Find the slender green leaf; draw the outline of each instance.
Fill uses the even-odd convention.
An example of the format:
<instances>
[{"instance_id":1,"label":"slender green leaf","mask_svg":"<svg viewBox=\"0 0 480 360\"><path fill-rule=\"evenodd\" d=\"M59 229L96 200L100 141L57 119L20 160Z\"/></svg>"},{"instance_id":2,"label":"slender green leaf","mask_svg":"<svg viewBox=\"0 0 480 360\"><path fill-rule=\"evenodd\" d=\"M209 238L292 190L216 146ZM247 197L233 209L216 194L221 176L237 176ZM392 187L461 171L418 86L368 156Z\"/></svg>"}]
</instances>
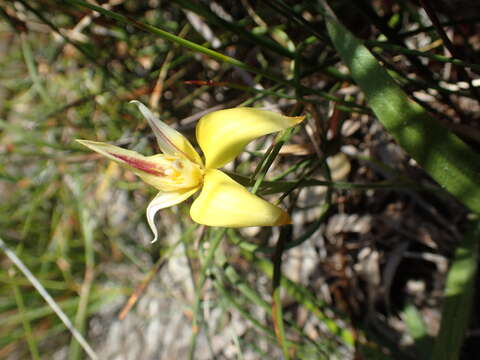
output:
<instances>
[{"instance_id":1,"label":"slender green leaf","mask_svg":"<svg viewBox=\"0 0 480 360\"><path fill-rule=\"evenodd\" d=\"M38 347L37 342L33 334L32 329L31 323L25 315L26 311L23 295L18 285L14 283L12 283L15 297L17 304L22 320L25 336L28 346L30 352L31 358L35 360L40 359ZM13 270L11 275L13 276Z\"/></svg>"},{"instance_id":2,"label":"slender green leaf","mask_svg":"<svg viewBox=\"0 0 480 360\"><path fill-rule=\"evenodd\" d=\"M477 271L480 234L480 221L476 221L472 226L467 233L463 242L457 249L447 277L447 282L445 292L445 302L443 307L441 324L439 333L436 339L431 358L433 360L455 360L459 358L459 353L464 339L465 333L470 321L470 315L474 291L475 276Z\"/></svg>"}]
</instances>

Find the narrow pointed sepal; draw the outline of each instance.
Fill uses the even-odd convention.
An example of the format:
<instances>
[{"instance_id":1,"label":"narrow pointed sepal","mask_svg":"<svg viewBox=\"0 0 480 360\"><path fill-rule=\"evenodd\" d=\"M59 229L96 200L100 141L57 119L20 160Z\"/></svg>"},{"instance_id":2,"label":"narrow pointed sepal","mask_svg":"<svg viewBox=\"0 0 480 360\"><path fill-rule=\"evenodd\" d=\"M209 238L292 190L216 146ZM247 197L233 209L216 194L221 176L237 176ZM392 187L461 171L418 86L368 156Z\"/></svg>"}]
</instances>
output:
<instances>
[{"instance_id":1,"label":"narrow pointed sepal","mask_svg":"<svg viewBox=\"0 0 480 360\"><path fill-rule=\"evenodd\" d=\"M101 142L76 139L77 142L102 155L129 168L135 168L136 170L155 175L159 175L161 171L154 162L148 161L148 158L134 151L125 149L106 143Z\"/></svg>"},{"instance_id":2,"label":"narrow pointed sepal","mask_svg":"<svg viewBox=\"0 0 480 360\"><path fill-rule=\"evenodd\" d=\"M242 152L245 146L254 139L267 134L280 131L293 126L301 122L304 118L303 116L295 117L288 117L275 112L252 108L241 107L217 111L208 114L201 118L196 129L196 134L197 140L205 156L206 164L206 168L217 168L221 167L229 162Z\"/></svg>"},{"instance_id":3,"label":"narrow pointed sepal","mask_svg":"<svg viewBox=\"0 0 480 360\"><path fill-rule=\"evenodd\" d=\"M163 153L167 155L184 157L185 158L202 166L203 162L198 154L186 137L168 125L163 122L155 115L151 111L151 110L142 103L136 100L129 102L136 105L151 127L156 137L158 145Z\"/></svg>"},{"instance_id":4,"label":"narrow pointed sepal","mask_svg":"<svg viewBox=\"0 0 480 360\"><path fill-rule=\"evenodd\" d=\"M292 223L288 214L280 208L247 191L244 187L219 170L213 169L208 169L205 174L203 187L199 196L193 203L190 210L190 214L193 220L198 223L211 226L230 227L271 226L277 226Z\"/></svg>"},{"instance_id":5,"label":"narrow pointed sepal","mask_svg":"<svg viewBox=\"0 0 480 360\"><path fill-rule=\"evenodd\" d=\"M161 191L175 191L186 188L190 189L199 185L202 180L202 171L200 166L182 157L178 158L161 154L146 157L136 152L118 147L107 143L84 140L78 140L76 141L96 152L114 161L119 163L139 176L147 183Z\"/></svg>"},{"instance_id":6,"label":"narrow pointed sepal","mask_svg":"<svg viewBox=\"0 0 480 360\"><path fill-rule=\"evenodd\" d=\"M158 231L155 225L155 216L158 211L162 209L167 208L179 204L187 199L200 189L198 188L190 189L185 191L167 192L160 192L149 204L147 208L146 214L148 223L154 235L152 242L157 241L158 237Z\"/></svg>"}]
</instances>

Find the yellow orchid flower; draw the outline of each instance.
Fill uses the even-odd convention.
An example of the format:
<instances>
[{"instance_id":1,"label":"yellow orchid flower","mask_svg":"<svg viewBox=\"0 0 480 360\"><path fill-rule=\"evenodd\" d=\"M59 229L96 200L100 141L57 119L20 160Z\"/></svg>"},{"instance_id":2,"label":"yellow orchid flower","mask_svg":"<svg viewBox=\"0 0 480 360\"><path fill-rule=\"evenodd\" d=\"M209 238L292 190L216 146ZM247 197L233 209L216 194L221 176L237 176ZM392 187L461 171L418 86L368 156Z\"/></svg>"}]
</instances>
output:
<instances>
[{"instance_id":1,"label":"yellow orchid flower","mask_svg":"<svg viewBox=\"0 0 480 360\"><path fill-rule=\"evenodd\" d=\"M291 127L301 122L305 117L289 117L270 111L244 107L215 111L204 116L200 119L196 128L196 139L205 156L205 163L187 139L177 131L161 121L143 104L138 101L132 101L144 116L153 130L162 154L147 156L106 143L83 140L76 140L80 143L129 169L145 181L160 191L147 207L147 219L156 241L158 234L154 221L155 214L161 209L181 203L201 189L201 193L194 201L190 209L190 215L194 221L203 225L226 227L275 226L291 223L289 215L282 209L249 192L245 188L218 169L228 163L243 151L244 147L255 138Z\"/></svg>"}]
</instances>

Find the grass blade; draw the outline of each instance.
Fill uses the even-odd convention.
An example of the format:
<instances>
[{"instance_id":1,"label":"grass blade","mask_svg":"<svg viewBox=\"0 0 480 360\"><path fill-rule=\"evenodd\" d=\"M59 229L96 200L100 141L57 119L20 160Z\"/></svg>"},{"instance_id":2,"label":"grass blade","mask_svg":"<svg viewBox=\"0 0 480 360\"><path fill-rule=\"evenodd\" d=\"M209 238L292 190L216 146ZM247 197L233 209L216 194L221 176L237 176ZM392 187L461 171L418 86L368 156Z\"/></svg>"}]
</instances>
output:
<instances>
[{"instance_id":1,"label":"grass blade","mask_svg":"<svg viewBox=\"0 0 480 360\"><path fill-rule=\"evenodd\" d=\"M15 254L9 249L0 237L0 249L2 249L7 256L29 280L35 288L62 321L82 347L91 359L96 360L99 358L79 331L75 328L70 320L50 295L31 272Z\"/></svg>"},{"instance_id":2,"label":"grass blade","mask_svg":"<svg viewBox=\"0 0 480 360\"><path fill-rule=\"evenodd\" d=\"M38 73L37 68L31 46L27 37L27 33L21 33L20 36L22 48L23 55L30 77L35 88L38 93L46 105L51 106L53 103L48 94L45 88L42 83L40 76Z\"/></svg>"},{"instance_id":3,"label":"grass blade","mask_svg":"<svg viewBox=\"0 0 480 360\"><path fill-rule=\"evenodd\" d=\"M222 63L229 64L238 68L257 74L274 81L279 84L290 86L296 86L293 82L284 78L280 75L257 67L251 66L244 62L193 42L175 35L151 25L141 22L131 18L95 5L86 2L81 0L67 0L67 2L96 11L105 16L110 17L124 24L129 24L147 32L155 35L198 53L203 54ZM301 90L344 105L352 106L357 111L366 111L363 107L357 105L343 100L328 93L320 90L300 86Z\"/></svg>"},{"instance_id":4,"label":"grass blade","mask_svg":"<svg viewBox=\"0 0 480 360\"><path fill-rule=\"evenodd\" d=\"M281 229L275 252L272 259L273 263L272 292L272 317L275 333L277 340L283 351L283 355L286 360L290 359L289 348L286 342L286 336L285 332L281 296L281 279L282 275L281 270L282 260L282 256L287 239L292 231L290 226L288 229L284 228Z\"/></svg>"},{"instance_id":5,"label":"grass blade","mask_svg":"<svg viewBox=\"0 0 480 360\"><path fill-rule=\"evenodd\" d=\"M226 230L221 228L216 231L214 238L210 242L210 246L207 253L202 266L201 269L195 295L194 312L192 323L192 336L190 349L189 354L189 359L194 359L195 355L195 350L199 333L200 333L201 311L201 305L203 290L204 285L207 278L207 272L211 266L214 259L216 250L220 245L226 231Z\"/></svg>"},{"instance_id":6,"label":"grass blade","mask_svg":"<svg viewBox=\"0 0 480 360\"><path fill-rule=\"evenodd\" d=\"M30 352L31 358L35 360L40 359L37 343L33 334L30 321L25 315L25 306L22 293L17 283L14 282L14 278L12 284L18 309L22 318L23 327L25 332L25 336ZM13 268L10 273L13 279L14 273Z\"/></svg>"},{"instance_id":7,"label":"grass blade","mask_svg":"<svg viewBox=\"0 0 480 360\"><path fill-rule=\"evenodd\" d=\"M221 18L210 10L207 6L197 2L182 0L174 0L183 10L187 9L197 14L205 19L209 24L226 29L233 34L239 36L255 45L260 46L263 48L268 49L280 55L290 58L294 58L295 54L277 43L266 37L247 31L244 26L237 24L233 22L229 22Z\"/></svg>"},{"instance_id":8,"label":"grass blade","mask_svg":"<svg viewBox=\"0 0 480 360\"><path fill-rule=\"evenodd\" d=\"M75 326L81 333L85 333L85 328L88 304L90 300L91 292L95 274L93 239L94 221L83 200L80 182L76 179L75 179L69 183L77 203L78 215L81 223L82 235L85 246L85 268L84 279L81 286L80 293L80 299L75 319ZM74 338L70 344L69 355L69 359L75 360L80 358L81 352L78 341Z\"/></svg>"}]
</instances>

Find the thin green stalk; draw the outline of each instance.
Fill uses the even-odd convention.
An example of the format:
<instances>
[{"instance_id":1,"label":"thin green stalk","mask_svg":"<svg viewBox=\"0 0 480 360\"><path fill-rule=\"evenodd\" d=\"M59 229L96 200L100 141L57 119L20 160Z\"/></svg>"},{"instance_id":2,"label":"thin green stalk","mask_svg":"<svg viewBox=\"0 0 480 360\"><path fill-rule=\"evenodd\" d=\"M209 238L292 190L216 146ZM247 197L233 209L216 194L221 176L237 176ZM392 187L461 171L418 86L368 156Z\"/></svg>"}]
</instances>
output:
<instances>
[{"instance_id":1,"label":"thin green stalk","mask_svg":"<svg viewBox=\"0 0 480 360\"><path fill-rule=\"evenodd\" d=\"M298 13L282 0L271 0L266 3L273 9L284 16L285 18L290 19L296 22L302 29L306 29L313 34L320 40L325 44L328 43L328 39L326 37L322 32L318 31L317 27L313 26L302 16L298 14Z\"/></svg>"},{"instance_id":2,"label":"thin green stalk","mask_svg":"<svg viewBox=\"0 0 480 360\"><path fill-rule=\"evenodd\" d=\"M289 140L294 133L296 128L294 127L283 131L277 135L277 140L273 146L271 147L271 151L267 152L263 158L259 165L255 171L253 176L255 177L260 174L255 181L251 191L255 195L264 181L266 174L280 151L281 147Z\"/></svg>"},{"instance_id":3,"label":"thin green stalk","mask_svg":"<svg viewBox=\"0 0 480 360\"><path fill-rule=\"evenodd\" d=\"M218 271L218 278L222 278L226 277L225 281L227 281L239 291L246 298L244 302L252 303L266 311L271 315L272 313L272 308L270 304L262 298L258 292L254 289L235 271L234 267L226 263L222 266L223 272ZM313 340L294 322L290 321L286 321L286 325L291 328L300 336L314 346L319 352L323 352L319 345L324 345Z\"/></svg>"},{"instance_id":4,"label":"thin green stalk","mask_svg":"<svg viewBox=\"0 0 480 360\"><path fill-rule=\"evenodd\" d=\"M224 299L228 300L229 303L246 319L251 322L254 326L265 334L273 343L275 340L275 335L271 328L263 324L257 319L248 311L241 306L238 301L238 298L234 297L223 285L221 281L216 281L215 284L220 293Z\"/></svg>"},{"instance_id":5,"label":"thin green stalk","mask_svg":"<svg viewBox=\"0 0 480 360\"><path fill-rule=\"evenodd\" d=\"M263 49L267 49L271 51L287 58L304 61L299 55L299 51L293 51L264 36L251 32L245 30L245 26L224 20L210 10L207 6L201 5L191 1L181 0L173 0L182 6L192 11L205 18L209 24L225 29L238 36L258 46ZM291 11L291 9L288 9L282 13L287 15L288 19L292 19L298 23L303 27L308 27L310 31L315 31L318 36L308 39L308 44L313 44L316 39L321 38L326 42L326 37L318 31L300 16ZM343 74L339 72L333 67L323 65L320 67L316 67L316 71L321 71L326 74L338 79L344 79ZM287 6L276 0L276 2L268 2L268 5L280 12L282 7L277 7L277 5ZM268 32L267 28L264 32Z\"/></svg>"},{"instance_id":6,"label":"thin green stalk","mask_svg":"<svg viewBox=\"0 0 480 360\"><path fill-rule=\"evenodd\" d=\"M30 43L27 37L27 33L24 32L20 33L21 43L24 59L27 66L28 71L33 83L36 90L46 105L50 107L53 105L53 102L42 83L42 81L38 73L31 47Z\"/></svg>"},{"instance_id":7,"label":"thin green stalk","mask_svg":"<svg viewBox=\"0 0 480 360\"><path fill-rule=\"evenodd\" d=\"M209 243L208 251L201 268L199 278L196 289L192 325L192 332L191 343L189 353L189 359L193 360L195 356L195 350L198 336L200 332L201 312L201 302L203 291L204 284L207 277L207 271L211 266L214 259L215 253L219 246L226 232L226 229L217 229L215 236Z\"/></svg>"},{"instance_id":8,"label":"thin green stalk","mask_svg":"<svg viewBox=\"0 0 480 360\"><path fill-rule=\"evenodd\" d=\"M287 227L281 228L279 238L277 242L275 251L272 259L273 265L272 288L272 315L276 337L282 349L284 357L286 360L290 359L290 350L288 346L284 327L283 312L281 297L281 279L282 275L281 271L282 261L282 257L287 240L287 239L291 237L292 230L291 226Z\"/></svg>"},{"instance_id":9,"label":"thin green stalk","mask_svg":"<svg viewBox=\"0 0 480 360\"><path fill-rule=\"evenodd\" d=\"M52 314L52 309L47 305L43 306L39 306L32 308L27 308L24 315L28 321L34 321L46 316ZM0 318L2 325L6 327L18 325L22 322L22 315L17 313L11 314L1 314ZM61 308L68 312L73 312L72 309L78 306L78 298L74 298L70 299L61 301Z\"/></svg>"},{"instance_id":10,"label":"thin green stalk","mask_svg":"<svg viewBox=\"0 0 480 360\"><path fill-rule=\"evenodd\" d=\"M44 287L53 290L62 290L71 289L70 285L67 284L63 281L55 281L46 279L42 279L42 284L43 282ZM13 280L8 276L0 273L0 282L12 285L16 284L20 286L30 285L30 282L26 279L20 278Z\"/></svg>"},{"instance_id":11,"label":"thin green stalk","mask_svg":"<svg viewBox=\"0 0 480 360\"><path fill-rule=\"evenodd\" d=\"M385 35L389 41L398 45L403 45L402 39L398 37L398 35L394 28L393 30L388 23L383 17L379 16L377 12L368 0L358 0L351 4L357 8L357 10L371 21L373 25ZM420 61L417 57L406 54L408 59L421 77L425 78L427 82L434 82L434 75L432 71ZM440 94L445 102L451 105L450 99L442 94Z\"/></svg>"},{"instance_id":12,"label":"thin green stalk","mask_svg":"<svg viewBox=\"0 0 480 360\"><path fill-rule=\"evenodd\" d=\"M281 285L286 291L308 310L312 312L327 328L331 333L340 337L346 344L354 346L354 337L351 331L343 325L342 326L338 325L335 321L326 315L320 309L327 306L326 303L322 305L318 299L307 289L291 280L284 275L281 275ZM259 269L266 274L269 278L273 278L273 265L270 261L254 257L252 260ZM252 254L249 250L246 254L247 258L251 258ZM239 244L243 250L243 243Z\"/></svg>"},{"instance_id":13,"label":"thin green stalk","mask_svg":"<svg viewBox=\"0 0 480 360\"><path fill-rule=\"evenodd\" d=\"M259 35L251 32L247 31L245 27L225 20L221 18L214 13L206 6L201 3L193 2L195 1L178 0L174 0L174 2L180 5L183 9L187 9L205 18L209 24L223 28L240 37L250 42L263 48L269 49L280 55L290 58L294 58L294 53L290 51L286 48L268 38Z\"/></svg>"},{"instance_id":14,"label":"thin green stalk","mask_svg":"<svg viewBox=\"0 0 480 360\"><path fill-rule=\"evenodd\" d=\"M278 344L274 331L272 331L271 327L265 325L260 321L253 316L251 312L242 305L239 297L234 295L225 287L223 282L220 280L223 276L217 268L216 274L218 275L215 279L214 284L219 292L223 300L225 300L228 302L229 308L233 308L240 313L240 315L251 323L251 324L265 335L267 340L274 344ZM286 340L286 345L290 347L294 347L300 350L303 344L299 342L288 340ZM266 309L264 310L271 311L271 309ZM316 349L316 352L318 356L317 346Z\"/></svg>"},{"instance_id":15,"label":"thin green stalk","mask_svg":"<svg viewBox=\"0 0 480 360\"><path fill-rule=\"evenodd\" d=\"M258 102L258 101L263 99L269 95L268 93L264 92L260 92L256 95L240 103L238 106L249 106ZM281 84L277 84L273 86L272 86L269 91L280 89L282 86Z\"/></svg>"},{"instance_id":16,"label":"thin green stalk","mask_svg":"<svg viewBox=\"0 0 480 360\"><path fill-rule=\"evenodd\" d=\"M298 170L303 170L303 169L311 164L313 160L312 158L309 158L298 162L280 174L271 178L271 182L275 182L279 181L284 178L288 175Z\"/></svg>"},{"instance_id":17,"label":"thin green stalk","mask_svg":"<svg viewBox=\"0 0 480 360\"><path fill-rule=\"evenodd\" d=\"M258 69L238 60L190 41L148 24L140 22L134 19L86 2L81 0L67 0L67 2L96 11L106 16L113 18L121 23L133 25L138 28L145 31L159 36L167 40L180 45L195 52L202 53L223 63L226 63L251 72L257 73L271 79L284 84L287 81L276 75L272 74L261 69Z\"/></svg>"},{"instance_id":18,"label":"thin green stalk","mask_svg":"<svg viewBox=\"0 0 480 360\"><path fill-rule=\"evenodd\" d=\"M118 84L122 84L122 81L105 66L97 62L95 54L91 53L87 46L80 45L76 42L71 40L53 23L46 17L37 9L24 0L19 0L22 4L24 6L30 11L39 19L48 26L66 42L74 47L79 51L89 60L96 65L97 69L98 69L109 77L115 80Z\"/></svg>"},{"instance_id":19,"label":"thin green stalk","mask_svg":"<svg viewBox=\"0 0 480 360\"><path fill-rule=\"evenodd\" d=\"M12 285L18 309L21 316L24 330L25 337L27 341L28 346L32 359L36 360L40 359L37 343L34 336L32 332L31 325L29 319L25 315L25 307L22 293L19 288L19 287L15 282L13 278L13 271L11 271L12 275Z\"/></svg>"},{"instance_id":20,"label":"thin green stalk","mask_svg":"<svg viewBox=\"0 0 480 360\"><path fill-rule=\"evenodd\" d=\"M426 58L443 63L449 63L460 66L465 67L471 68L473 70L480 71L480 65L478 64L472 63L456 58L449 57L428 52L421 51L417 50L409 49L403 46L392 44L385 41L379 41L369 40L364 43L373 48L372 51L378 53L379 51L374 49L377 47L391 51L395 53L406 55L410 55L422 57Z\"/></svg>"},{"instance_id":21,"label":"thin green stalk","mask_svg":"<svg viewBox=\"0 0 480 360\"><path fill-rule=\"evenodd\" d=\"M286 244L285 251L296 247L300 245L306 241L318 230L325 220L331 208L331 202L325 201L320 208L321 212L320 215L315 222L309 225L306 229L304 233L294 240Z\"/></svg>"},{"instance_id":22,"label":"thin green stalk","mask_svg":"<svg viewBox=\"0 0 480 360\"><path fill-rule=\"evenodd\" d=\"M278 136L279 140L272 146L271 151L266 154L260 163L257 171L254 172L254 176L256 176L258 172L259 175L255 181L251 191L254 194L256 194L264 180L268 171L279 152L281 148L288 139L292 136L294 129L288 129L284 131Z\"/></svg>"},{"instance_id":23,"label":"thin green stalk","mask_svg":"<svg viewBox=\"0 0 480 360\"><path fill-rule=\"evenodd\" d=\"M434 8L429 0L420 0L420 3L426 12L430 20L435 27L438 34L442 40L443 44L448 50L452 56L457 58L462 57L460 53L450 40L440 23L439 19ZM473 85L472 79L466 71L464 66L457 66L457 70L460 78L465 81L469 84L469 89L472 94L479 101L479 94L478 90Z\"/></svg>"},{"instance_id":24,"label":"thin green stalk","mask_svg":"<svg viewBox=\"0 0 480 360\"><path fill-rule=\"evenodd\" d=\"M421 190L436 191L440 191L437 187L433 187L421 184L417 184L402 178L400 181L381 181L373 183L354 183L335 181L308 179L292 181L263 181L259 191L261 194L265 195L291 191L293 189L318 186L329 187L336 189L359 190L376 190L404 189ZM252 182L249 178L239 174L228 172L227 173L238 182L245 186L253 186Z\"/></svg>"},{"instance_id":25,"label":"thin green stalk","mask_svg":"<svg viewBox=\"0 0 480 360\"><path fill-rule=\"evenodd\" d=\"M476 24L480 22L480 16L474 16L472 17L466 17L461 19L455 20L451 20L440 22L440 26L445 27L456 25L465 24ZM414 36L424 32L430 32L436 28L432 25L433 26L420 26L416 29L405 31L398 34L399 37L405 38Z\"/></svg>"},{"instance_id":26,"label":"thin green stalk","mask_svg":"<svg viewBox=\"0 0 480 360\"><path fill-rule=\"evenodd\" d=\"M75 199L78 205L78 210L84 243L85 259L84 258L85 268L84 277L80 292L80 299L75 319L75 326L82 334L85 330L85 326L88 306L92 286L94 278L94 265L93 230L93 221L82 199L82 195L80 188L80 183L74 185L77 189L74 191ZM69 359L79 359L81 355L81 351L80 344L73 337L69 351Z\"/></svg>"}]
</instances>

